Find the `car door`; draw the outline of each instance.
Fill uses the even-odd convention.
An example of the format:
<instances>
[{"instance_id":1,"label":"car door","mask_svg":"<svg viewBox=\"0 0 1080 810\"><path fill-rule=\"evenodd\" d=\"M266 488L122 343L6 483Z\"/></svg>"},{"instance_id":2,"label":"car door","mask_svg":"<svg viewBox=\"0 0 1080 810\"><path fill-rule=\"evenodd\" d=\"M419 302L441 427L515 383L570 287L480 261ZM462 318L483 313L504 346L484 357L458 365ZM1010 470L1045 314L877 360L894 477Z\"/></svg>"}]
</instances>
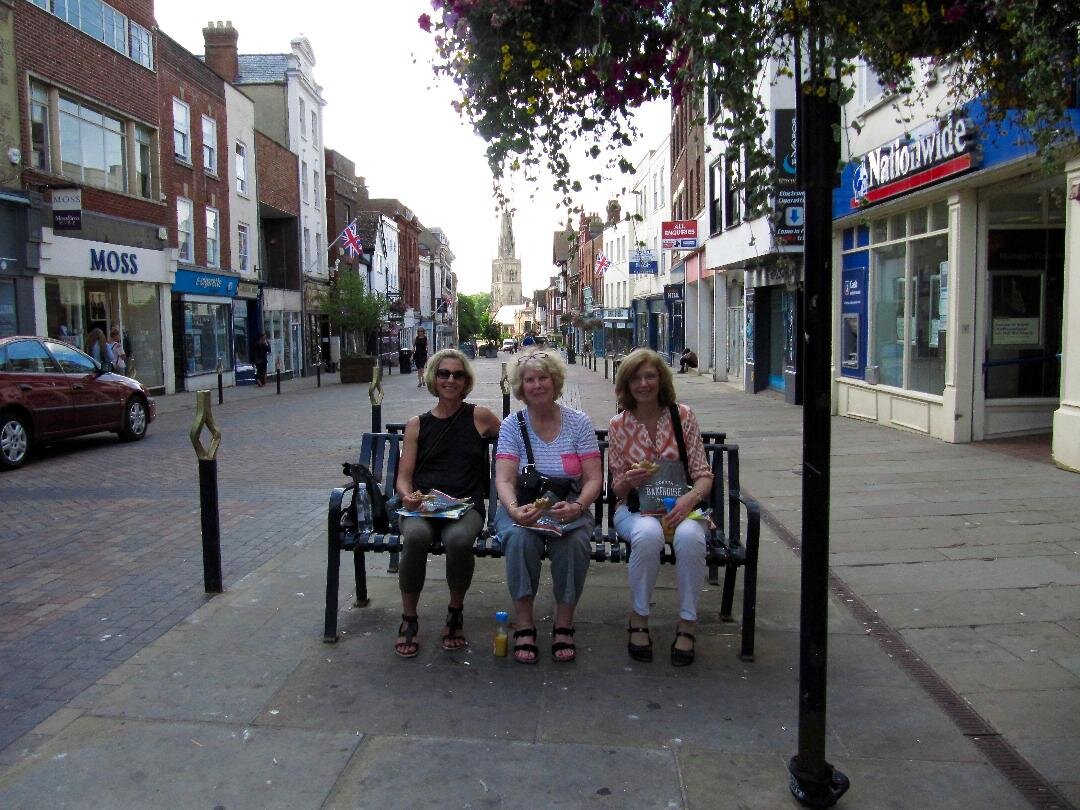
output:
<instances>
[{"instance_id":1,"label":"car door","mask_svg":"<svg viewBox=\"0 0 1080 810\"><path fill-rule=\"evenodd\" d=\"M7 343L0 352L0 406L7 404L21 404L30 412L35 436L38 439L63 433L70 429L72 422L72 395L70 383L41 341L34 339L21 339Z\"/></svg>"},{"instance_id":2,"label":"car door","mask_svg":"<svg viewBox=\"0 0 1080 810\"><path fill-rule=\"evenodd\" d=\"M49 350L68 379L71 387L72 409L72 431L83 433L105 430L118 430L122 420L125 397L128 390L123 384L112 380L109 374L101 375L99 365L89 356L68 344L51 340L45 341Z\"/></svg>"}]
</instances>

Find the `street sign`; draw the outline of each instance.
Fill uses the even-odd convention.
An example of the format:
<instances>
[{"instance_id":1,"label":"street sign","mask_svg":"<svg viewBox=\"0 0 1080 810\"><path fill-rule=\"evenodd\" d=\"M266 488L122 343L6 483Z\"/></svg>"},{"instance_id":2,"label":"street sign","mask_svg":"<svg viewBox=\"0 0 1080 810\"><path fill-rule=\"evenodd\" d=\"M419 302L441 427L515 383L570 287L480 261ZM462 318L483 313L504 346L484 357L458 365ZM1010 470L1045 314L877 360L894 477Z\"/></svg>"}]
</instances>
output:
<instances>
[{"instance_id":1,"label":"street sign","mask_svg":"<svg viewBox=\"0 0 1080 810\"><path fill-rule=\"evenodd\" d=\"M694 249L698 247L697 220L680 220L678 221L666 221L662 223L662 231L661 236L663 249L668 250Z\"/></svg>"},{"instance_id":2,"label":"street sign","mask_svg":"<svg viewBox=\"0 0 1080 810\"><path fill-rule=\"evenodd\" d=\"M630 250L629 267L629 274L654 274L658 273L657 251L645 248Z\"/></svg>"},{"instance_id":3,"label":"street sign","mask_svg":"<svg viewBox=\"0 0 1080 810\"><path fill-rule=\"evenodd\" d=\"M53 215L53 230L81 230L82 198L82 191L78 188L52 189L51 200Z\"/></svg>"},{"instance_id":4,"label":"street sign","mask_svg":"<svg viewBox=\"0 0 1080 810\"><path fill-rule=\"evenodd\" d=\"M777 208L780 215L776 228L776 240L779 245L802 246L804 242L805 198L805 191L794 189L780 189L777 193Z\"/></svg>"}]
</instances>

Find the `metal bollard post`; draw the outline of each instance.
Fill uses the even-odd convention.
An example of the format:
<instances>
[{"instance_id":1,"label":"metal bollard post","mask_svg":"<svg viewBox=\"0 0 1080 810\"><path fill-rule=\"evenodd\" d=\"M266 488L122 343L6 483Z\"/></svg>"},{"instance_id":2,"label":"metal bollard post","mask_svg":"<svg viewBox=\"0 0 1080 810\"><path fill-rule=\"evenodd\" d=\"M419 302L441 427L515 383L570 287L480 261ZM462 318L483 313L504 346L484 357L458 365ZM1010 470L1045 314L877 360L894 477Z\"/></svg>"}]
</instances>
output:
<instances>
[{"instance_id":1,"label":"metal bollard post","mask_svg":"<svg viewBox=\"0 0 1080 810\"><path fill-rule=\"evenodd\" d=\"M219 593L223 592L222 579L216 454L220 444L221 433L213 418L209 390L199 390L196 397L196 416L189 435L197 456L199 469L204 588L206 593ZM203 427L207 428L211 437L209 447L204 448L199 436Z\"/></svg>"},{"instance_id":2,"label":"metal bollard post","mask_svg":"<svg viewBox=\"0 0 1080 810\"><path fill-rule=\"evenodd\" d=\"M219 405L223 404L223 362L221 357L219 356L216 369L218 389L218 401Z\"/></svg>"},{"instance_id":3,"label":"metal bollard post","mask_svg":"<svg viewBox=\"0 0 1080 810\"><path fill-rule=\"evenodd\" d=\"M281 392L281 383L282 363L280 358L277 358L275 366L276 376L276 392L279 396Z\"/></svg>"},{"instance_id":4,"label":"metal bollard post","mask_svg":"<svg viewBox=\"0 0 1080 810\"><path fill-rule=\"evenodd\" d=\"M373 369L373 375L372 380L369 385L368 393L371 406L371 432L377 433L382 431L382 426L381 407L384 397L384 391L381 382L381 369L377 364Z\"/></svg>"},{"instance_id":5,"label":"metal bollard post","mask_svg":"<svg viewBox=\"0 0 1080 810\"><path fill-rule=\"evenodd\" d=\"M510 386L507 371L507 363L503 362L502 367L500 383L500 387L502 391L503 401L503 417L509 416L510 410Z\"/></svg>"},{"instance_id":6,"label":"metal bollard post","mask_svg":"<svg viewBox=\"0 0 1080 810\"><path fill-rule=\"evenodd\" d=\"M604 365L604 378L605 380L609 379L608 366L608 358L609 357L605 356L603 361Z\"/></svg>"},{"instance_id":7,"label":"metal bollard post","mask_svg":"<svg viewBox=\"0 0 1080 810\"><path fill-rule=\"evenodd\" d=\"M321 388L321 368L322 364L321 351L321 347L317 350L316 365L317 387Z\"/></svg>"}]
</instances>

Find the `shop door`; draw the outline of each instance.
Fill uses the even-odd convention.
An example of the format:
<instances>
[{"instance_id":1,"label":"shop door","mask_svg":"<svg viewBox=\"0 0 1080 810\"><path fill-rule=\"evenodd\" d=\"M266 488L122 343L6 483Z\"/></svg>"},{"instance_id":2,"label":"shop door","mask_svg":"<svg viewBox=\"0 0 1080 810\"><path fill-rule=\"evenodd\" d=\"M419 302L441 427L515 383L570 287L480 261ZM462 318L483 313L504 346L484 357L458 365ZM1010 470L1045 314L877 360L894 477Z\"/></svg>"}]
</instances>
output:
<instances>
[{"instance_id":1,"label":"shop door","mask_svg":"<svg viewBox=\"0 0 1080 810\"><path fill-rule=\"evenodd\" d=\"M290 351L290 367L295 376L299 376L302 370L301 361L301 346L302 348L300 323L295 320L290 323L291 344Z\"/></svg>"},{"instance_id":2,"label":"shop door","mask_svg":"<svg viewBox=\"0 0 1080 810\"><path fill-rule=\"evenodd\" d=\"M745 358L744 337L744 309L741 305L737 307L728 307L727 333L727 372L729 376L736 378L742 377Z\"/></svg>"},{"instance_id":3,"label":"shop door","mask_svg":"<svg viewBox=\"0 0 1080 810\"><path fill-rule=\"evenodd\" d=\"M779 288L769 289L768 360L768 388L780 391L784 391L784 376L785 340L786 334L784 312L784 294Z\"/></svg>"}]
</instances>

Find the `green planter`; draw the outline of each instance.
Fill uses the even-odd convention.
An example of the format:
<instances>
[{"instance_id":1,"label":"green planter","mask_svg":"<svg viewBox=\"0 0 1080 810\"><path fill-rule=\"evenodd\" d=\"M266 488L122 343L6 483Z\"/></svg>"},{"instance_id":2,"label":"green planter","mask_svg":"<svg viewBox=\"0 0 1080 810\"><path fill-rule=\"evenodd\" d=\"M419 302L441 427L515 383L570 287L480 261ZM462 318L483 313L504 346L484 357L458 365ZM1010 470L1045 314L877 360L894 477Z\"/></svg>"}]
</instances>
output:
<instances>
[{"instance_id":1,"label":"green planter","mask_svg":"<svg viewBox=\"0 0 1080 810\"><path fill-rule=\"evenodd\" d=\"M339 363L340 383L367 383L372 381L374 372L375 358L371 355L361 357L343 357Z\"/></svg>"}]
</instances>

